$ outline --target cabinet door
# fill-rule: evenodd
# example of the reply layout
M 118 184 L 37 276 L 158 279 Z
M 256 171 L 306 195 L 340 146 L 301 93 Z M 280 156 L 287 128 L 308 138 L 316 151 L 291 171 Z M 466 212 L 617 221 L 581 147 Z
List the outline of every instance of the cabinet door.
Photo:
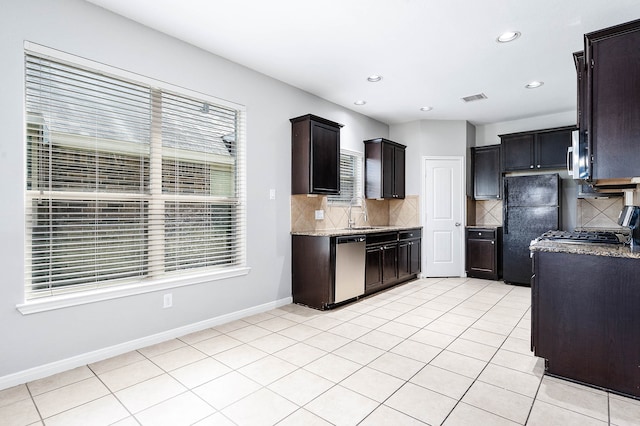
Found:
M 382 284 L 382 247 L 376 246 L 372 247 L 367 247 L 366 252 L 365 284 L 365 291 L 370 292 Z
M 393 244 L 391 245 L 385 245 L 382 251 L 382 260 L 383 283 L 394 281 L 398 278 L 397 262 L 398 244 Z
M 593 179 L 624 178 L 640 176 L 640 151 L 638 141 L 640 141 L 640 48 L 640 25 L 636 22 L 631 25 L 623 25 L 615 31 L 603 31 L 595 36 L 587 35 L 587 59 L 591 58 L 591 67 L 588 71 L 590 95 L 588 99 L 591 109 L 591 126 L 589 130 L 593 157 Z
M 392 144 L 382 143 L 382 194 L 383 198 L 394 198 L 394 179 L 395 157 L 395 148 Z
M 394 186 L 394 198 L 403 199 L 405 198 L 405 149 L 401 147 L 395 147 L 394 152 L 394 168 L 393 172 Z
M 340 129 L 325 124 L 312 121 L 311 124 L 311 193 L 332 194 L 337 194 L 340 190 L 340 178 L 339 164 L 340 148 L 339 137 Z
M 474 273 L 491 274 L 495 273 L 495 267 L 496 261 L 494 248 L 495 244 L 495 240 L 479 239 L 468 239 L 467 244 L 467 267 L 469 273 Z
M 534 143 L 534 134 L 527 134 L 525 135 L 504 136 L 502 139 L 502 145 L 503 165 L 505 171 L 528 170 L 534 168 L 534 151 L 533 147 Z
M 473 158 L 472 166 L 473 168 L 474 199 L 479 200 L 489 200 L 501 198 L 501 178 L 500 153 L 501 155 L 500 145 L 472 148 Z
M 561 169 L 566 168 L 567 150 L 572 144 L 572 130 L 559 130 L 561 131 L 546 132 L 537 134 L 535 146 L 536 169 L 543 169 L 548 168 Z
M 421 240 L 415 240 L 411 242 L 410 249 L 409 266 L 409 270 L 410 274 L 419 274 L 421 270 Z
M 398 260 L 398 278 L 402 278 L 407 276 L 411 274 L 411 241 L 403 241 L 398 244 L 398 250 L 397 254 Z

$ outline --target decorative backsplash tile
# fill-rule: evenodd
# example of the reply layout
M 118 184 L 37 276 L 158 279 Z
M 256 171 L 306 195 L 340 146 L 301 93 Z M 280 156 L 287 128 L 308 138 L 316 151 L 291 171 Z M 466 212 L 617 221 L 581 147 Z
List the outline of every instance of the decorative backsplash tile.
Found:
M 291 200 L 291 232 L 346 228 L 348 224 L 348 206 L 327 204 L 327 196 L 292 195 Z M 359 206 L 352 206 L 352 218 L 356 220 L 356 226 L 420 226 L 419 215 L 419 196 L 411 195 L 402 200 L 379 200 L 369 199 L 365 200 L 368 220 L 364 222 L 363 208 Z M 324 210 L 324 220 L 315 220 L 315 210 Z
M 623 197 L 613 197 L 609 198 L 601 198 L 577 199 L 577 227 L 584 228 L 599 228 L 612 229 L 621 228 L 617 223 L 618 216 L 624 204 Z
M 501 200 L 479 200 L 475 202 L 476 212 L 475 225 L 480 226 L 502 226 L 502 209 L 503 205 Z

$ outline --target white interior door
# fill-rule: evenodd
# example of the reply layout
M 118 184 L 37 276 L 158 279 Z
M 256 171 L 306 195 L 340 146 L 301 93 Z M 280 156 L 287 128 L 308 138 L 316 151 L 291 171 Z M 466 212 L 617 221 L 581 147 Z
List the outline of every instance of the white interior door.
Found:
M 423 176 L 423 194 L 424 206 L 423 226 L 425 230 L 423 241 L 424 253 L 425 277 L 441 277 L 464 276 L 464 218 L 465 198 L 463 157 L 424 157 Z

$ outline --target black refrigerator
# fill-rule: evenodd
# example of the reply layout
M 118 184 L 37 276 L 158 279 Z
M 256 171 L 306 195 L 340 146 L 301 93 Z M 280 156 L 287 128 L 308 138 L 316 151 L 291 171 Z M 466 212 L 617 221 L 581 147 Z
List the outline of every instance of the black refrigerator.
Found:
M 542 175 L 510 176 L 504 178 L 503 219 L 503 281 L 509 283 L 531 285 L 532 263 L 529 250 L 530 242 L 546 231 L 559 229 L 561 225 L 561 181 L 558 174 L 546 174 Z

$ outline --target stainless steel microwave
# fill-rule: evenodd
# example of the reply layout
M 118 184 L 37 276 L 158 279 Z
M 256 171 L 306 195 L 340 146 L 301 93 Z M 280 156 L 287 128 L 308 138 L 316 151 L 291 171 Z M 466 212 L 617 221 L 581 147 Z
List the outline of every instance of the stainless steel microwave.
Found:
M 578 130 L 572 131 L 572 146 L 568 148 L 567 157 L 567 169 L 570 176 L 574 179 L 578 179 L 582 180 L 590 178 L 590 166 L 588 144 L 586 139 L 586 135 Z

